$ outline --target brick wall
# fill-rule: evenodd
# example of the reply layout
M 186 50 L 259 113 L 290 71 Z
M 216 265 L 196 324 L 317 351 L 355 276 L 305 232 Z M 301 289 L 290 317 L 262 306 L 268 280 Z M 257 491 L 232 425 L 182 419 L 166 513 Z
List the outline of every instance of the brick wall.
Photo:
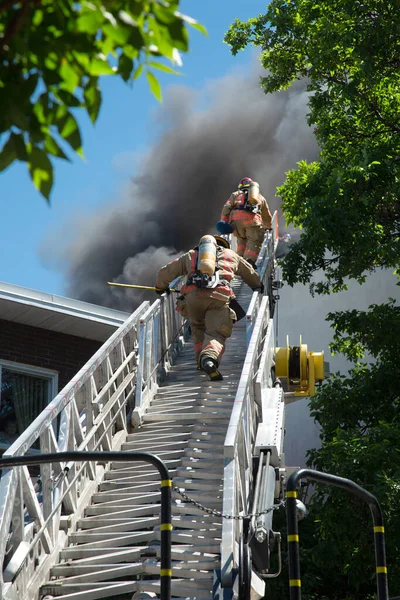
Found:
M 59 390 L 64 387 L 103 343 L 65 334 L 3 320 L 0 319 L 0 359 L 6 360 L 57 371 Z

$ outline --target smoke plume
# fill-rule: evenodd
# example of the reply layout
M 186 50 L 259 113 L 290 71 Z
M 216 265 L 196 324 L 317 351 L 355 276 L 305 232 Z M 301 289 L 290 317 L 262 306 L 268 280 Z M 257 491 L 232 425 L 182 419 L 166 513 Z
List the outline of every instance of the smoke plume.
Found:
M 274 196 L 277 185 L 283 182 L 285 172 L 302 159 L 313 160 L 317 155 L 316 141 L 305 120 L 307 95 L 303 84 L 299 82 L 286 92 L 267 96 L 260 90 L 258 73 L 245 74 L 237 72 L 209 84 L 206 90 L 198 93 L 181 85 L 168 88 L 164 104 L 158 111 L 156 122 L 160 128 L 159 139 L 143 158 L 127 190 L 102 212 L 89 216 L 68 251 L 68 295 L 99 304 L 130 311 L 144 299 L 144 294 L 107 287 L 107 281 L 153 285 L 158 268 L 195 245 L 204 233 L 215 233 L 215 223 L 219 220 L 221 208 L 242 177 L 248 176 L 258 181 L 272 211 L 279 207 L 279 200 Z
M 68 278 L 67 295 L 130 312 L 145 298 L 153 302 L 154 297 L 148 292 L 143 294 L 106 286 L 107 281 L 154 285 L 156 272 L 161 266 L 196 244 L 202 235 L 215 232 L 215 223 L 219 220 L 221 208 L 242 177 L 248 176 L 257 180 L 272 210 L 279 208 L 279 199 L 274 196 L 277 186 L 283 182 L 286 172 L 302 159 L 315 160 L 319 151 L 312 132 L 306 123 L 307 99 L 304 83 L 298 82 L 285 92 L 266 96 L 259 87 L 259 74 L 254 70 L 249 75 L 239 71 L 209 84 L 206 90 L 196 92 L 183 86 L 169 87 L 163 104 L 156 116 L 156 125 L 160 128 L 159 139 L 142 157 L 132 180 L 109 206 L 84 218 L 79 214 L 80 228 L 75 238 L 58 254 Z M 324 350 L 332 370 L 348 368 L 340 354 L 332 358 L 328 345 L 333 335 L 325 318 L 327 312 L 355 306 L 364 309 L 369 303 L 399 296 L 391 273 L 378 273 L 369 277 L 363 289 L 353 282 L 348 293 L 311 298 L 307 286 L 283 287 L 276 315 L 276 334 L 280 345 L 286 346 L 286 335 L 290 334 L 290 343 L 297 345 L 300 334 L 313 351 Z M 287 406 L 285 448 L 288 464 L 304 465 L 305 450 L 319 444 L 319 432 L 310 418 L 306 398 Z M 42 252 L 42 256 L 54 256 L 54 238 Z M 282 217 L 279 231 L 285 231 Z M 289 248 L 282 244 L 282 254 Z

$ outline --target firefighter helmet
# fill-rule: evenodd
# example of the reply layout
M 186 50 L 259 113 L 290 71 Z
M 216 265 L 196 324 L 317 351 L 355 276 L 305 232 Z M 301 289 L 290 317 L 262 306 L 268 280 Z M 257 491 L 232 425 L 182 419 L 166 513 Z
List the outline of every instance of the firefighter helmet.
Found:
M 223 237 L 219 236 L 214 236 L 215 240 L 216 240 L 217 246 L 229 249 L 230 247 L 229 241 Z
M 241 179 L 238 185 L 238 189 L 248 188 L 253 182 L 254 181 L 250 178 L 246 177 Z

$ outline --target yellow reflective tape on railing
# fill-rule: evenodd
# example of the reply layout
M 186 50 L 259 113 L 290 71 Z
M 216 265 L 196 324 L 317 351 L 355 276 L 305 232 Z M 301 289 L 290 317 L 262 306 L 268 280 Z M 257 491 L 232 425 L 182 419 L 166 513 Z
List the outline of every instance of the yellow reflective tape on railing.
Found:
M 297 579 L 299 580 L 290 580 L 289 582 L 289 586 L 292 587 L 301 587 L 301 580 Z
M 161 577 L 166 576 L 171 577 L 172 575 L 172 570 L 170 569 L 161 569 L 160 571 L 160 575 Z
M 289 491 L 286 493 L 286 497 L 289 498 L 297 498 L 297 492 L 295 491 Z
M 166 479 L 168 480 L 162 480 L 161 483 L 161 487 L 172 487 L 172 480 L 170 479 Z
M 172 524 L 161 524 L 160 528 L 162 532 L 163 531 L 172 531 L 173 527 Z
M 374 526 L 373 531 L 374 529 L 374 533 L 384 533 L 385 531 L 384 526 Z
M 288 542 L 299 542 L 299 536 L 296 534 L 292 534 L 294 535 L 288 535 L 287 538 Z
M 387 574 L 387 567 L 382 566 L 380 567 L 376 567 L 376 572 L 378 573 L 382 573 Z

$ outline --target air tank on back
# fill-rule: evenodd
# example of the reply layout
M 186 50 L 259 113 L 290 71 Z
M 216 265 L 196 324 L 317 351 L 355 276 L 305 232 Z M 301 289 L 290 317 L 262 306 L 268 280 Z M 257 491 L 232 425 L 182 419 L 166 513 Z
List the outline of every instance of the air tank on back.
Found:
M 206 274 L 210 276 L 214 275 L 215 271 L 216 263 L 216 249 L 217 247 L 215 239 L 212 235 L 204 235 L 200 240 L 199 244 L 198 265 L 198 269 L 201 274 Z
M 248 190 L 248 202 L 251 204 L 258 204 L 259 202 L 259 198 L 258 200 L 260 190 L 259 185 L 258 183 L 253 181 L 249 187 Z

